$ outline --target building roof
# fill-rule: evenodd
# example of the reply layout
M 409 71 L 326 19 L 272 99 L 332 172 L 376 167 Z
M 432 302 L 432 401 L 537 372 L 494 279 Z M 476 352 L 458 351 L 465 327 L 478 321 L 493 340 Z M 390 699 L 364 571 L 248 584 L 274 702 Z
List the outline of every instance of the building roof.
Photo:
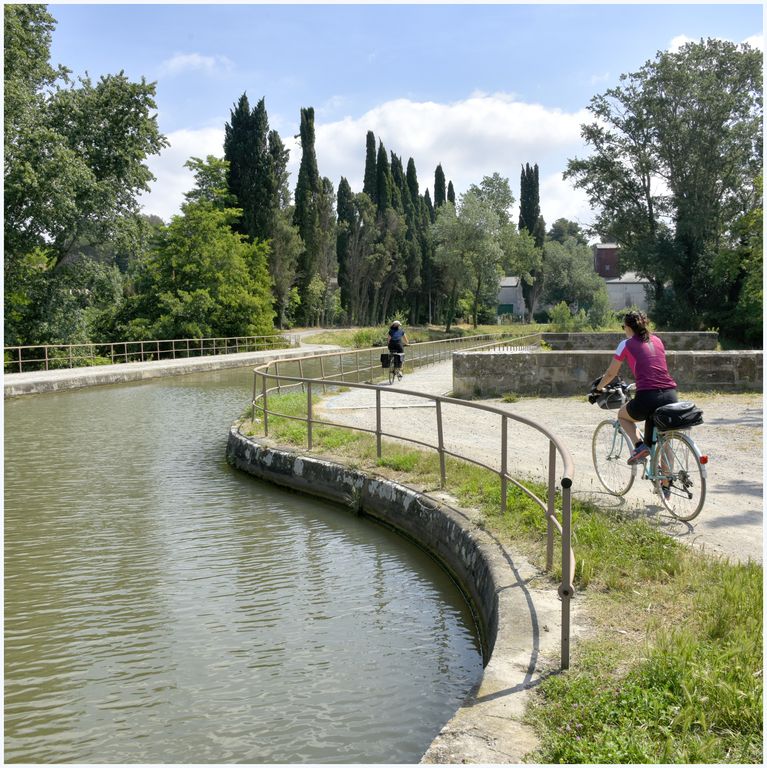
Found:
M 618 244 L 614 243 L 600 243 L 593 246 L 597 249 L 617 249 L 619 248 Z
M 634 272 L 625 272 L 622 276 L 615 278 L 606 278 L 604 282 L 611 284 L 625 284 L 629 283 L 640 284 L 648 284 L 650 283 L 649 279 L 639 276 Z
M 505 276 L 500 279 L 500 288 L 511 287 L 516 287 L 519 285 L 520 279 L 518 276 Z

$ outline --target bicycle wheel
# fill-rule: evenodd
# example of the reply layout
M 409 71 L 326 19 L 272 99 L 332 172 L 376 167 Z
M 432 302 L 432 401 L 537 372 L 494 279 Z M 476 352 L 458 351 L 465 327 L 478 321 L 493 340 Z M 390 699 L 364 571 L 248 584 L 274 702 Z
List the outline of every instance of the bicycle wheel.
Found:
M 388 377 L 390 386 L 394 382 L 396 375 L 396 370 L 395 365 L 393 359 L 390 363 L 390 366 L 388 370 Z
M 634 481 L 636 474 L 636 465 L 630 465 L 626 463 L 632 449 L 631 442 L 623 429 L 619 426 L 615 420 L 605 420 L 598 425 L 594 433 L 592 443 L 592 454 L 593 462 L 599 481 L 606 490 L 615 496 L 623 496 L 628 492 Z
M 651 463 L 651 473 L 653 482 L 665 508 L 676 518 L 681 521 L 690 521 L 698 515 L 704 504 L 706 493 L 706 473 L 700 461 L 699 454 L 691 438 L 680 432 L 659 433 L 657 447 Z M 664 492 L 664 486 L 667 486 L 668 498 Z

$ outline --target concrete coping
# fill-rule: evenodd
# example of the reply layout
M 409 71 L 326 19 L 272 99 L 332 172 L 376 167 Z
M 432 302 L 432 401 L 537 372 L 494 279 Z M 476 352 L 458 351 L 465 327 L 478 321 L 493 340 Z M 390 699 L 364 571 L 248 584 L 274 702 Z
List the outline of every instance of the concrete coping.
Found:
M 337 460 L 302 453 L 270 443 L 267 439 L 244 436 L 235 425 L 230 429 L 226 451 L 229 464 L 255 477 L 333 502 L 397 531 L 429 553 L 450 574 L 467 599 L 476 618 L 484 652 L 485 669 L 480 683 L 431 744 L 420 762 L 427 763 L 517 763 L 539 744 L 532 729 L 522 722 L 529 691 L 540 681 L 544 672 L 558 667 L 561 606 L 555 585 L 524 558 L 512 553 L 482 527 L 479 512 L 459 509 L 448 495 L 421 492 L 396 482 L 339 464 Z

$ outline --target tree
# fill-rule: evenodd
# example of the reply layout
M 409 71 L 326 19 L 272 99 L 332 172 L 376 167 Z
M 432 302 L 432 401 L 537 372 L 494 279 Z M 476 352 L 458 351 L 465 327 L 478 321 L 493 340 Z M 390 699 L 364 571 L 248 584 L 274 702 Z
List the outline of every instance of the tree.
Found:
M 278 211 L 272 237 L 269 243 L 268 265 L 273 289 L 278 327 L 282 329 L 293 322 L 292 311 L 295 298 L 295 285 L 298 261 L 303 245 L 297 227 L 292 223 L 294 211 L 290 205 Z
M 137 196 L 148 189 L 153 177 L 144 161 L 168 144 L 159 132 L 155 116 L 155 85 L 144 81 L 132 82 L 122 73 L 102 77 L 95 84 L 87 77 L 72 81 L 64 68 L 54 69 L 49 63 L 51 38 L 56 22 L 43 5 L 9 5 L 4 7 L 5 62 L 4 207 L 4 265 L 6 312 L 5 343 L 35 343 L 44 339 L 34 335 L 43 331 L 49 339 L 52 326 L 36 314 L 46 303 L 39 296 L 57 294 L 57 288 L 49 283 L 65 277 L 62 271 L 67 259 L 72 259 L 85 248 L 93 248 L 109 242 L 116 251 L 132 249 L 141 236 Z
M 298 281 L 299 293 L 304 310 L 307 306 L 305 302 L 311 281 L 316 272 L 320 248 L 319 215 L 319 199 L 321 195 L 321 186 L 315 149 L 314 108 L 301 108 L 300 132 L 302 155 L 295 195 L 295 203 L 294 222 L 298 227 L 305 248 L 299 261 Z M 308 319 L 304 314 L 304 321 Z
M 587 240 L 578 223 L 562 218 L 558 218 L 553 224 L 551 228 L 546 235 L 549 240 L 564 243 L 567 238 L 575 238 L 580 244 L 587 245 Z
M 543 258 L 543 269 L 545 276 L 544 298 L 547 304 L 555 305 L 562 301 L 577 308 L 590 309 L 598 294 L 603 293 L 607 296 L 604 282 L 594 270 L 591 248 L 572 237 L 568 237 L 561 243 L 555 239 L 546 243 Z
M 502 262 L 503 269 L 506 274 L 519 276 L 522 285 L 528 321 L 531 321 L 544 289 L 543 268 L 543 251 L 536 246 L 532 235 L 525 229 L 515 233 L 513 225 L 502 228 L 501 235 L 501 245 L 503 253 Z
M 519 228 L 520 232 L 525 231 L 532 236 L 535 247 L 541 252 L 537 255 L 527 254 L 526 263 L 527 270 L 522 276 L 522 291 L 529 319 L 533 316 L 537 302 L 541 295 L 543 288 L 544 273 L 539 270 L 543 260 L 542 250 L 545 237 L 545 225 L 540 214 L 539 185 L 539 170 L 536 163 L 532 168 L 527 163 L 521 170 Z
M 231 208 L 236 204 L 236 198 L 229 191 L 227 179 L 229 171 L 229 162 L 209 154 L 205 160 L 192 156 L 183 166 L 192 170 L 195 180 L 195 187 L 184 195 L 186 201 L 190 203 L 207 202 L 218 209 Z
M 377 205 L 378 201 L 378 191 L 377 160 L 375 136 L 372 131 L 368 131 L 366 137 L 366 158 L 364 174 L 363 192 Z
M 762 53 L 748 47 L 711 39 L 683 46 L 677 53 L 661 52 L 637 72 L 621 76 L 621 85 L 593 98 L 589 107 L 598 122 L 582 126 L 582 135 L 594 152 L 589 158 L 569 160 L 565 176 L 586 192 L 598 215 L 594 228 L 615 240 L 622 248 L 622 264 L 651 279 L 654 286 L 654 309 L 660 320 L 678 327 L 703 328 L 717 314 L 724 286 L 712 279 L 721 250 L 732 247 L 737 236 L 735 222 L 757 206 L 753 181 L 762 171 Z
M 510 186 L 508 178 L 502 177 L 496 172 L 491 176 L 484 176 L 479 186 L 471 184 L 468 191 L 485 200 L 491 205 L 498 218 L 500 226 L 504 227 L 510 223 L 510 211 L 515 201 Z
M 448 184 L 447 193 L 447 200 L 455 205 L 456 198 L 454 188 L 451 180 Z
M 539 171 L 536 163 L 532 168 L 527 163 L 522 169 L 520 183 L 520 199 L 519 230 L 525 229 L 534 236 L 536 224 L 540 215 L 539 184 Z
M 446 200 L 445 176 L 441 164 L 438 164 L 435 170 L 434 195 L 434 204 L 435 210 L 445 204 Z
M 270 239 L 275 225 L 275 215 L 285 197 L 287 152 L 275 131 L 270 132 L 264 97 L 251 109 L 247 96 L 244 92 L 230 114 L 230 122 L 225 125 L 224 156 L 229 163 L 228 186 L 242 211 L 242 219 L 236 228 L 252 241 Z

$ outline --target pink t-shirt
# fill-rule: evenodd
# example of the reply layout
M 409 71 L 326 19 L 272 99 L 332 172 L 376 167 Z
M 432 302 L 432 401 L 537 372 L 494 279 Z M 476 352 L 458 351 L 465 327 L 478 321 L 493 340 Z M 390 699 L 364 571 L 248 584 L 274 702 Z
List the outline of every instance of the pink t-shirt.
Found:
M 635 378 L 637 391 L 650 390 L 662 390 L 676 388 L 677 384 L 668 372 L 664 345 L 656 335 L 650 335 L 648 342 L 643 342 L 637 335 L 620 342 L 614 354 L 614 359 L 627 362 Z

